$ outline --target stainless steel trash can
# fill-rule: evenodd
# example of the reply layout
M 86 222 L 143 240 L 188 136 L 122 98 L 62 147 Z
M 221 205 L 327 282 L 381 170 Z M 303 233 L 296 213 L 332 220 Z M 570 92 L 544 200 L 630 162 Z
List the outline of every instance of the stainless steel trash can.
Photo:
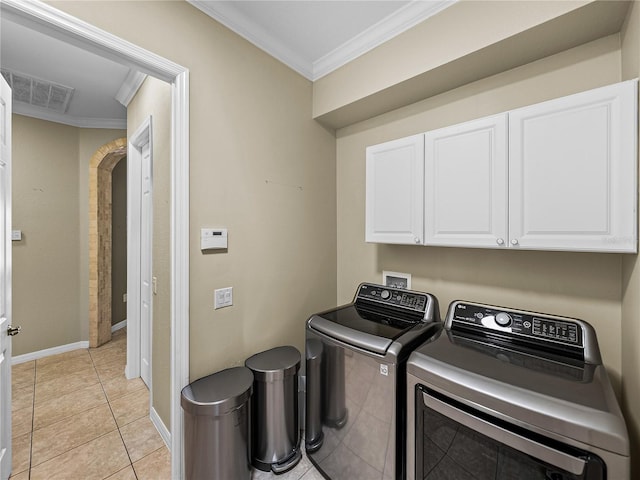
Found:
M 263 471 L 271 471 L 277 474 L 285 472 L 294 467 L 301 460 L 298 402 L 298 375 L 301 359 L 299 351 L 293 346 L 282 346 L 255 355 L 246 360 L 245 364 L 254 374 L 254 391 L 252 399 L 252 465 Z
M 305 448 L 308 453 L 316 452 L 322 445 L 323 441 L 321 399 L 322 389 L 321 384 L 323 345 L 319 339 L 308 339 L 306 342 L 306 393 L 305 400 L 306 404 L 305 413 Z
M 253 387 L 253 375 L 250 370 L 244 367 L 234 367 L 213 374 L 195 381 L 184 388 L 181 394 L 181 403 L 184 413 L 184 428 L 185 436 L 184 447 L 186 480 L 227 480 L 231 479 L 251 480 L 251 443 L 250 416 L 251 406 L 250 399 Z

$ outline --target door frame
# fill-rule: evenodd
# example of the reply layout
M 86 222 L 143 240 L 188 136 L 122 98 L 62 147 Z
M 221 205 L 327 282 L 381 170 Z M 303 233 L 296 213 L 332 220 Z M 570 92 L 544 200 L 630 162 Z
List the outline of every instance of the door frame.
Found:
M 3 242 L 0 242 L 0 248 L 4 247 L 5 265 L 0 274 L 5 277 L 3 282 L 6 294 L 4 311 L 5 315 L 4 322 L 0 316 L 0 333 L 3 337 L 0 342 L 0 377 L 2 381 L 2 388 L 0 392 L 0 461 L 0 479 L 8 478 L 11 474 L 12 464 L 12 439 L 11 376 L 12 340 L 8 333 L 8 328 L 12 321 L 12 285 L 11 281 L 12 269 L 12 237 L 11 233 L 12 225 L 12 125 L 12 92 L 4 78 L 0 78 L 2 94 L 0 98 L 0 110 L 4 106 L 4 112 L 0 112 L 0 115 L 9 119 L 7 123 L 4 118 L 0 118 L 0 129 L 4 127 L 4 131 L 0 131 L 0 151 L 3 147 L 2 143 L 6 144 L 8 154 L 6 159 L 7 163 L 5 167 L 6 175 L 6 185 L 2 185 L 5 189 L 4 197 L 0 207 L 4 209 L 4 225 L 0 229 L 4 234 Z M 7 104 L 3 102 L 5 92 L 9 96 Z M 5 354 L 2 353 L 2 345 L 6 342 Z M 0 162 L 3 158 L 0 154 Z
M 142 339 L 141 316 L 141 310 L 142 300 L 139 286 L 142 280 L 143 255 L 152 255 L 150 245 L 142 245 L 142 228 L 152 228 L 152 218 L 142 218 L 142 148 L 148 143 L 151 157 L 153 158 L 152 131 L 152 117 L 148 116 L 131 136 L 128 142 L 127 167 L 127 294 L 127 363 L 125 371 L 126 377 L 130 379 L 142 376 L 141 356 L 143 351 L 142 342 L 147 340 L 151 346 L 151 338 Z M 151 384 L 151 375 L 149 375 L 150 406 L 152 406 L 153 391 Z M 151 369 L 152 353 L 149 347 L 149 360 Z
M 171 391 L 171 430 L 170 441 L 172 478 L 178 479 L 183 477 L 183 417 L 180 405 L 180 390 L 189 383 L 189 73 L 188 69 L 46 4 L 36 1 L 25 2 L 21 0 L 1 0 L 0 11 L 6 18 L 125 65 L 170 83 L 172 92 L 171 167 Z

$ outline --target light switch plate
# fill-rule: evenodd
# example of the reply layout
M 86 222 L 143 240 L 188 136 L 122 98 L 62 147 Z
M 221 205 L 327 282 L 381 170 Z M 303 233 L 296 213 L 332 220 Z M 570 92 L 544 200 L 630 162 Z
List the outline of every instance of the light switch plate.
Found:
M 12 241 L 21 241 L 22 239 L 22 234 L 21 230 L 12 230 Z
M 217 309 L 230 306 L 234 305 L 233 304 L 233 296 L 232 287 L 225 288 L 219 289 L 214 290 L 214 309 Z

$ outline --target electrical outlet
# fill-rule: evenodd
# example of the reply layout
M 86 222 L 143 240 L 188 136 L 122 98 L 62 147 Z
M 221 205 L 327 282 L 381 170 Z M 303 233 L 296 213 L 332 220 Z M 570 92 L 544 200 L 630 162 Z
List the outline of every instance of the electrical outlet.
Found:
M 127 293 L 124 293 L 123 296 L 123 303 L 126 303 L 127 301 Z
M 219 289 L 214 290 L 214 309 L 217 309 L 225 307 L 232 306 L 233 304 L 233 298 L 232 287 L 225 288 Z

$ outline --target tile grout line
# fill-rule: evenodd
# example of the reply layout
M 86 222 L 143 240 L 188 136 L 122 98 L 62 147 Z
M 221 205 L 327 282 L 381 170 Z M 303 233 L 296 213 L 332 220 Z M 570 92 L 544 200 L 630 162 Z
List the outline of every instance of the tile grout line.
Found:
M 33 469 L 39 467 L 52 460 L 73 450 L 89 443 L 97 439 L 113 433 L 113 430 L 88 441 L 82 443 L 43 461 L 37 465 L 33 464 L 35 429 L 35 412 L 36 392 L 38 384 L 38 367 L 42 368 L 59 362 L 47 363 L 43 366 L 38 364 L 37 360 L 33 360 L 31 387 L 32 391 L 31 414 L 31 427 L 28 433 L 29 437 L 29 455 L 27 468 L 20 473 L 26 473 L 29 480 L 33 477 Z M 110 477 L 130 467 L 136 480 L 140 477 L 133 466 L 133 462 L 122 433 L 120 429 L 140 419 L 133 419 L 125 425 L 119 425 L 112 407 L 112 403 L 106 391 L 105 384 L 112 380 L 116 380 L 116 376 L 103 379 L 99 372 L 90 348 L 84 349 L 90 360 L 89 364 L 96 375 L 97 381 L 100 385 L 100 389 L 114 421 L 115 425 L 128 457 L 128 464 L 116 472 L 109 473 Z M 76 415 L 105 405 L 101 404 L 63 418 L 51 424 L 42 427 L 37 430 L 46 428 L 58 422 L 68 420 Z M 140 459 L 146 458 L 165 448 L 162 446 L 150 452 L 149 452 Z M 116 400 L 136 392 L 127 392 L 112 400 Z M 73 372 L 68 375 L 80 374 L 82 372 Z M 65 359 L 61 359 L 60 362 L 68 361 Z M 127 355 L 123 351 L 119 353 Z M 51 382 L 56 379 L 50 379 Z M 113 362 L 105 362 L 108 364 Z
M 107 404 L 111 413 L 117 429 L 119 435 L 126 452 L 129 463 L 136 479 L 139 480 L 133 464 L 129 451 L 125 442 L 119 425 L 112 408 L 111 403 L 104 387 L 103 382 L 98 372 L 92 355 L 91 354 L 90 350 L 88 351 L 93 366 L 96 371 L 101 388 L 105 397 L 107 401 Z M 111 473 L 108 477 L 104 477 L 105 479 L 112 475 L 121 471 Z
M 85 445 L 97 439 L 105 436 L 113 432 L 108 432 L 98 436 L 91 440 L 82 443 L 68 450 L 61 452 L 34 466 L 32 457 L 33 451 L 33 438 L 35 431 L 34 427 L 35 423 L 35 391 L 36 381 L 34 381 L 34 386 L 33 415 L 31 437 L 32 440 L 30 448 L 29 476 L 29 480 L 31 479 L 32 469 L 44 464 L 69 452 L 70 451 Z M 95 406 L 61 419 L 53 423 L 40 428 L 37 430 L 41 430 L 73 417 L 74 416 L 88 411 L 94 408 L 98 408 Z M 89 355 L 91 354 L 87 351 Z M 117 429 L 117 422 L 116 427 Z
M 31 457 L 30 457 L 29 480 L 31 477 L 32 467 L 37 467 L 58 457 L 67 453 L 72 450 L 88 444 L 97 439 L 110 434 L 116 430 L 120 430 L 114 416 L 114 422 L 116 426 L 116 429 L 98 436 L 92 439 L 82 443 L 68 450 L 61 452 L 37 465 L 33 466 Z M 76 415 L 86 412 L 103 404 L 92 407 L 64 418 L 52 424 L 40 428 L 39 430 L 50 426 L 61 421 L 67 420 Z M 101 383 L 101 387 L 105 396 L 106 403 L 109 404 L 108 399 Z M 34 400 L 33 404 L 35 410 L 35 389 L 34 392 Z M 32 424 L 32 440 L 33 438 L 33 434 L 36 430 L 33 430 L 33 423 Z M 85 349 L 90 357 L 91 358 L 91 355 L 88 349 Z M 101 381 L 96 370 L 96 374 L 99 382 Z M 110 405 L 108 405 L 112 415 L 113 417 L 113 412 L 111 409 Z M 96 369 L 93 365 L 93 360 L 91 359 L 93 368 Z M 31 453 L 33 448 L 33 443 L 31 446 Z M 112 475 L 116 473 L 118 472 L 113 472 Z M 34 383 L 34 390 L 35 388 L 35 381 Z M 35 411 L 33 416 L 35 417 Z M 34 423 L 35 418 L 33 419 Z M 126 451 L 126 444 L 125 449 Z

